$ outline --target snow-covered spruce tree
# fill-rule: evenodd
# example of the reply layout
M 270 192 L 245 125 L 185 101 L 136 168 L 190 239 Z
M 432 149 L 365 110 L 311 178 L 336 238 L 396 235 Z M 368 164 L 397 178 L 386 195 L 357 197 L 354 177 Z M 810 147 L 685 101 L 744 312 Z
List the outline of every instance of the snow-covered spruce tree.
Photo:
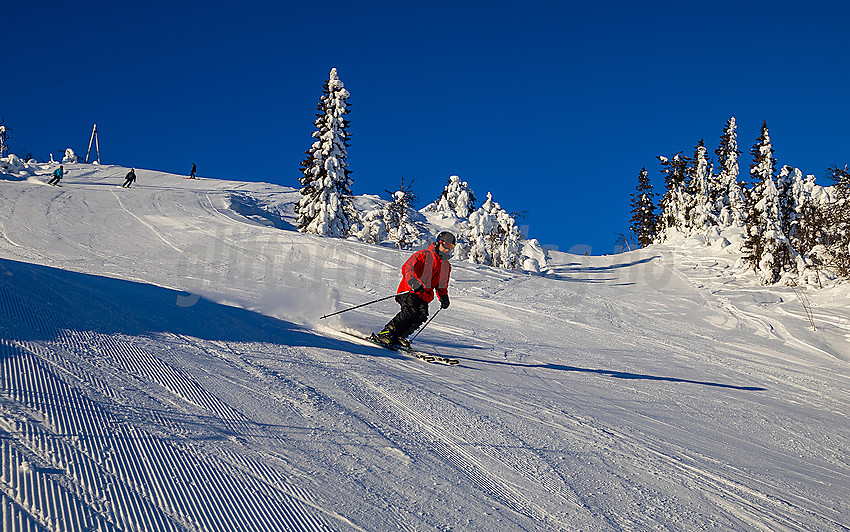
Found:
M 791 245 L 799 254 L 806 251 L 800 240 L 800 228 L 803 205 L 808 201 L 808 197 L 815 186 L 814 181 L 814 176 L 803 177 L 802 172 L 796 168 L 784 165 L 777 176 L 777 188 L 779 195 L 779 212 L 780 224 Z
M 384 220 L 388 239 L 395 243 L 399 249 L 410 249 L 422 243 L 422 236 L 425 232 L 425 226 L 414 218 L 417 214 L 413 207 L 416 201 L 416 197 L 411 189 L 412 181 L 406 187 L 402 176 L 400 189 L 394 192 L 389 190 L 385 191 L 391 196 L 391 200 L 384 209 Z
M 706 156 L 707 151 L 702 138 L 695 149 L 690 170 L 690 181 L 691 208 L 688 218 L 690 222 L 690 231 L 702 234 L 711 227 L 718 226 L 718 215 L 716 207 L 717 188 L 714 181 L 713 171 Z
M 0 119 L 0 157 L 3 157 L 4 155 L 8 155 L 9 151 L 8 146 L 8 139 L 11 138 L 11 129 L 5 125 L 5 118 Z
M 800 207 L 798 218 L 798 223 L 792 244 L 799 251 L 803 258 L 804 264 L 808 271 L 815 275 L 808 275 L 804 272 L 803 281 L 822 286 L 820 271 L 822 267 L 831 265 L 832 254 L 828 250 L 827 245 L 831 240 L 828 219 L 829 199 L 824 202 L 813 195 L 806 195 Z M 818 187 L 823 191 L 823 187 Z
M 469 234 L 470 248 L 466 260 L 472 263 L 488 265 L 512 270 L 518 268 L 521 264 L 521 235 L 513 217 L 492 200 L 492 195 L 488 192 L 486 202 L 469 216 Z
M 75 152 L 71 148 L 67 148 L 63 157 L 62 163 L 67 164 L 78 163 L 78 157 Z
M 826 212 L 834 200 L 833 194 L 834 186 L 828 189 L 818 185 L 813 175 L 803 176 L 799 169 L 783 166 L 778 179 L 789 191 L 787 195 L 788 212 L 785 232 L 788 237 L 791 246 L 797 253 L 797 269 L 802 281 L 821 285 L 821 280 L 819 272 L 822 266 L 826 265 L 830 256 L 824 245 L 831 240 L 829 236 Z
M 368 211 L 360 215 L 361 228 L 353 234 L 361 241 L 373 244 L 379 244 L 387 239 L 388 234 L 386 225 L 384 208 L 377 208 Z
M 776 178 L 776 185 L 779 198 L 778 208 L 779 222 L 784 234 L 789 238 L 789 245 L 796 223 L 796 214 L 799 199 L 794 196 L 795 189 L 802 192 L 799 182 L 803 180 L 802 173 L 799 169 L 783 165 L 779 173 Z
M 850 277 L 850 172 L 846 166 L 842 169 L 835 166 L 828 169 L 834 182 L 833 188 L 835 200 L 825 207 L 825 216 L 827 225 L 825 246 L 827 250 L 829 265 L 841 276 L 845 278 Z
M 661 211 L 655 241 L 660 242 L 666 240 L 668 230 L 672 229 L 687 233 L 690 226 L 688 217 L 689 209 L 692 202 L 691 195 L 688 190 L 688 167 L 691 160 L 679 153 L 670 158 L 658 156 L 662 166 L 661 172 L 664 176 L 666 192 L 661 199 L 660 206 Z
M 764 121 L 762 126 L 760 135 L 750 150 L 750 154 L 753 158 L 750 168 L 750 176 L 753 183 L 764 182 L 775 179 L 777 161 L 774 155 L 774 150 L 771 141 L 766 121 Z
M 772 284 L 778 281 L 783 273 L 796 268 L 796 254 L 792 248 L 782 225 L 782 220 L 785 216 L 781 210 L 786 201 L 780 197 L 780 192 L 776 185 L 775 170 L 776 159 L 774 157 L 766 120 L 762 127 L 760 136 L 750 151 L 753 161 L 750 166 L 750 174 L 755 186 L 748 192 L 749 211 L 746 223 L 745 238 L 742 248 L 744 261 L 752 267 L 763 284 Z
M 741 245 L 742 257 L 743 262 L 752 268 L 754 271 L 758 272 L 758 265 L 765 250 L 763 234 L 766 230 L 762 221 L 762 213 L 759 209 L 762 205 L 759 190 L 760 185 L 754 186 L 756 187 L 744 189 L 748 209 L 745 215 L 746 223 L 744 231 L 744 239 Z
M 631 198 L 631 210 L 632 216 L 629 230 L 636 238 L 638 243 L 642 248 L 652 244 L 657 231 L 656 227 L 657 223 L 657 216 L 655 212 L 654 194 L 652 184 L 645 166 L 640 171 L 638 178 L 638 184 Z
M 467 182 L 461 180 L 459 176 L 451 175 L 443 191 L 437 201 L 430 205 L 427 209 L 435 212 L 453 215 L 459 218 L 467 218 L 475 209 L 476 200 L 473 191 L 469 186 Z
M 719 214 L 719 223 L 722 228 L 731 227 L 743 227 L 745 216 L 747 211 L 746 198 L 742 184 L 738 182 L 739 172 L 738 156 L 743 153 L 738 148 L 735 118 L 734 116 L 727 121 L 719 146 L 715 152 L 720 169 L 716 209 Z
M 344 118 L 348 113 L 348 99 L 350 95 L 337 75 L 337 71 L 334 67 L 330 72 L 329 78 L 324 84 L 314 124 L 317 130 L 311 134 L 315 140 L 301 164 L 301 197 L 295 207 L 297 227 L 300 232 L 343 238 L 349 236 L 357 222 L 357 214 L 352 202 L 351 179 L 347 161 L 348 133 L 349 122 Z

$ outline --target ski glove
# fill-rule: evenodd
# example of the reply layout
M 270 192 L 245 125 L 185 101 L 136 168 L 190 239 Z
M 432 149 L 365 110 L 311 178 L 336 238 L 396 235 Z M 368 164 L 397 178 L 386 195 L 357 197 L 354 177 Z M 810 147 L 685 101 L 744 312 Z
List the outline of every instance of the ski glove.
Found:
M 408 284 L 416 294 L 421 294 L 424 292 L 424 286 L 419 280 L 414 277 L 408 281 Z
M 449 307 L 450 303 L 449 299 L 448 294 L 440 295 L 441 309 L 445 309 Z

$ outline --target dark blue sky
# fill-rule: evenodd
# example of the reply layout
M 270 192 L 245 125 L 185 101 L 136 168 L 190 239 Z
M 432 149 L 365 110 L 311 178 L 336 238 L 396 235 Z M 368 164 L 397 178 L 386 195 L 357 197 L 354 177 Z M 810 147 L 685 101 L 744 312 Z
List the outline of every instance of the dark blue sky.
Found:
M 822 181 L 827 166 L 850 164 L 849 48 L 847 34 L 850 6 L 846 0 L 797 2 L 493 2 L 181 2 L 33 2 L 14 2 L 2 8 L 4 66 L 0 88 L 0 115 L 13 130 L 11 151 L 44 160 L 70 146 L 84 157 L 93 123 L 98 123 L 102 162 L 186 174 L 194 161 L 201 176 L 266 181 L 296 187 L 299 164 L 311 142 L 315 108 L 331 67 L 336 67 L 351 96 L 349 161 L 356 193 L 378 194 L 412 178 L 422 206 L 438 196 L 450 174 L 458 174 L 482 200 L 489 190 L 507 211 L 526 211 L 529 235 L 564 251 L 580 245 L 596 254 L 613 252 L 617 233 L 628 231 L 629 201 L 641 166 L 647 166 L 659 194 L 664 189 L 656 156 L 692 151 L 701 138 L 712 153 L 730 115 L 737 119 L 742 172 L 748 172 L 749 151 L 766 119 L 779 163 L 796 166 Z

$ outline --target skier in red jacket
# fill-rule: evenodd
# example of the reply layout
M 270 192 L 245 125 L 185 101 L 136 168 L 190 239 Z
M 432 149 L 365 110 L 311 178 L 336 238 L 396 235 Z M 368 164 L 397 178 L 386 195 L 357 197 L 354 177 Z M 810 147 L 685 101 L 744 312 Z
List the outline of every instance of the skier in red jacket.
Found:
M 450 303 L 447 289 L 451 270 L 449 259 L 456 242 L 455 236 L 446 230 L 437 235 L 436 241 L 427 248 L 414 253 L 402 266 L 402 279 L 399 285 L 395 299 L 401 305 L 401 310 L 377 335 L 373 335 L 373 340 L 388 346 L 399 346 L 410 348 L 410 341 L 406 338 L 420 327 L 428 319 L 428 305 L 434 298 L 435 291 L 441 303 L 441 309 L 448 308 Z

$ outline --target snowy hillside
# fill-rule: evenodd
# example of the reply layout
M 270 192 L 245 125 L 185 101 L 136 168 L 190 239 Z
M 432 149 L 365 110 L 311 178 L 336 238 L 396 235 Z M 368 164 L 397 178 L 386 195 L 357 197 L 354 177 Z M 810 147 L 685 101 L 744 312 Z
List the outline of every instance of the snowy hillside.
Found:
M 798 295 L 790 288 L 765 288 L 733 266 L 737 257 L 682 241 L 618 256 L 588 257 L 551 252 L 548 268 L 540 276 L 455 262 L 450 289 L 452 303 L 416 339 L 420 348 L 461 359 L 456 367 L 429 364 L 339 335 L 339 328 L 367 332 L 382 326 L 399 309 L 392 299 L 323 321 L 318 316 L 394 293 L 407 252 L 293 232 L 292 205 L 298 193 L 276 185 L 200 179 L 137 169 L 137 187 L 119 188 L 127 168 L 70 164 L 61 188 L 45 185 L 53 166 L 0 176 L 0 488 L 2 530 L 266 531 L 271 530 L 409 531 L 646 530 L 850 530 L 850 293 L 844 285 Z M 813 330 L 800 297 L 807 297 L 817 330 Z

